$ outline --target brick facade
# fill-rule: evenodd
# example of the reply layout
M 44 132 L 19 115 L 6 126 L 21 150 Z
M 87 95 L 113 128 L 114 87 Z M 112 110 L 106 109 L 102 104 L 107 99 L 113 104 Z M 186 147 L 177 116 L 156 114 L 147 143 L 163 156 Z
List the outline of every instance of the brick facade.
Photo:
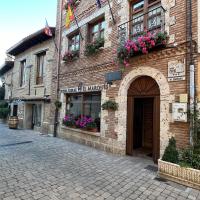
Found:
M 130 85 L 137 77 L 144 76 L 150 76 L 156 81 L 160 89 L 160 108 L 161 112 L 160 119 L 160 153 L 162 154 L 168 142 L 169 137 L 175 136 L 177 140 L 177 144 L 179 148 L 184 147 L 189 144 L 189 123 L 185 122 L 177 122 L 173 121 L 170 109 L 172 103 L 177 102 L 177 98 L 182 94 L 189 94 L 189 69 L 187 45 L 186 16 L 186 2 L 179 0 L 161 0 L 161 4 L 165 10 L 165 30 L 168 34 L 169 38 L 168 44 L 166 48 L 143 55 L 137 56 L 131 59 L 130 66 L 126 68 L 122 76 L 122 80 L 114 81 L 110 88 L 101 92 L 101 101 L 102 103 L 110 99 L 114 100 L 119 104 L 119 108 L 117 112 L 101 110 L 101 132 L 95 135 L 64 127 L 63 128 L 62 121 L 66 111 L 66 100 L 65 95 L 61 91 L 59 94 L 62 105 L 60 112 L 59 126 L 58 131 L 59 136 L 83 143 L 93 147 L 102 149 L 110 152 L 124 154 L 126 153 L 127 113 L 127 92 Z M 112 62 L 116 56 L 115 50 L 118 48 L 118 26 L 128 21 L 130 17 L 129 10 L 130 6 L 128 1 L 119 1 L 115 0 L 111 1 L 111 6 L 117 24 L 113 23 L 109 7 L 106 2 L 99 10 L 95 4 L 95 0 L 81 1 L 76 10 L 76 14 L 84 40 L 81 40 L 80 49 L 80 58 L 70 63 L 61 62 L 60 75 L 59 73 L 60 90 L 67 88 L 76 87 L 81 82 L 86 86 L 105 83 L 105 73 L 116 71 L 120 69 Z M 87 43 L 88 29 L 88 25 L 100 16 L 104 16 L 106 21 L 105 34 L 105 48 L 93 56 L 88 57 L 84 55 L 84 50 Z M 186 76 L 185 80 L 179 81 L 168 81 L 168 66 L 171 61 L 178 61 L 185 61 L 186 65 Z M 62 44 L 62 54 L 68 49 L 68 36 L 72 33 L 77 30 L 76 24 L 72 24 L 69 29 L 65 28 L 63 19 Z M 197 4 L 195 0 L 192 7 L 193 17 L 193 42 L 197 43 Z M 59 18 L 61 1 L 58 1 L 57 34 L 60 23 Z M 197 53 L 194 53 L 195 68 L 198 67 Z M 56 83 L 56 72 L 53 75 L 53 83 Z M 56 90 L 52 90 L 54 95 Z M 65 16 L 65 10 L 62 15 Z

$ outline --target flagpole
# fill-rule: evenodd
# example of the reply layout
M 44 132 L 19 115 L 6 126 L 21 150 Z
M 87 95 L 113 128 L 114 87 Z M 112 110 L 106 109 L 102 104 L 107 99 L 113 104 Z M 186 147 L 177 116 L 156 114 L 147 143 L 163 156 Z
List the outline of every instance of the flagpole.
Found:
M 72 9 L 73 14 L 75 19 L 76 24 L 78 28 L 79 32 L 80 35 L 82 40 L 84 40 L 84 39 L 80 30 L 80 28 L 78 24 L 78 22 L 76 16 L 74 12 L 74 9 Z
M 109 7 L 112 17 L 114 25 L 116 23 L 112 9 L 110 4 L 110 0 L 107 0 Z
M 52 36 L 54 44 L 57 52 L 58 52 L 58 48 L 55 40 L 55 35 L 53 38 Z M 49 27 L 47 19 L 45 17 L 46 23 L 48 26 L 50 30 L 52 29 Z M 51 31 L 51 32 L 52 32 L 53 31 Z
M 55 36 L 54 35 L 53 40 L 54 44 L 57 52 L 58 52 L 58 48 L 55 40 Z
M 58 47 L 57 45 L 58 49 L 56 58 L 57 64 L 57 73 L 56 78 L 57 76 L 56 89 L 56 100 L 60 99 L 59 98 L 59 89 L 60 85 L 59 78 L 60 71 L 61 55 L 61 50 L 62 34 L 62 22 L 63 18 L 62 11 L 63 4 L 63 0 L 60 0 L 60 14 L 58 24 L 59 22 L 58 31 Z M 58 118 L 58 114 L 59 112 L 57 107 L 55 108 L 54 125 L 54 129 L 53 136 L 56 137 L 57 137 Z

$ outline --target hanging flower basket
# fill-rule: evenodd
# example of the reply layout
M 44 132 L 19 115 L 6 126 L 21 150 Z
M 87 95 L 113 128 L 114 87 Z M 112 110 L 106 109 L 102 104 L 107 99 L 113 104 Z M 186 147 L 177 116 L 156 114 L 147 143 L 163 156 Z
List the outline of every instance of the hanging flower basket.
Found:
M 106 101 L 106 102 L 102 104 L 102 109 L 105 110 L 109 110 L 114 111 L 118 110 L 118 105 L 115 101 L 110 100 Z
M 60 101 L 56 100 L 55 103 L 54 103 L 56 108 L 59 109 L 62 107 L 62 103 Z

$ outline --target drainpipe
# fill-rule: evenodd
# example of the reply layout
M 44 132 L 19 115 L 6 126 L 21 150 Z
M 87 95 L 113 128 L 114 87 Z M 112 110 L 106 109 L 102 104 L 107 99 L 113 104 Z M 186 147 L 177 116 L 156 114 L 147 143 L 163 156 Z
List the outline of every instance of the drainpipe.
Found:
M 57 53 L 58 51 L 57 58 L 57 74 L 56 91 L 56 99 L 60 98 L 59 97 L 59 86 L 60 88 L 59 79 L 60 70 L 61 54 L 61 49 L 62 33 L 62 22 L 63 18 L 62 11 L 63 4 L 63 0 L 60 0 L 60 6 L 59 8 L 60 14 L 58 22 L 59 22 L 58 29 L 58 49 Z M 56 106 L 55 112 L 54 125 L 54 129 L 53 136 L 56 137 L 57 135 L 58 118 L 58 109 Z
M 193 136 L 195 129 L 195 122 L 194 118 L 195 106 L 195 69 L 193 57 L 193 52 L 192 27 L 192 0 L 187 0 L 187 7 L 186 12 L 188 12 L 187 26 L 186 26 L 188 29 L 188 33 L 187 40 L 189 43 L 189 63 L 189 72 L 190 76 L 189 83 L 190 105 L 190 144 L 193 145 Z

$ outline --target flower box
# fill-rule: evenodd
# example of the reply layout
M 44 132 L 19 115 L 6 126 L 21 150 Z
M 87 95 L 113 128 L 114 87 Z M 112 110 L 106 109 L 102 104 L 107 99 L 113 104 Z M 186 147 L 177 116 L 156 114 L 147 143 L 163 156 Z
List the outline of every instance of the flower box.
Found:
M 158 160 L 158 172 L 159 176 L 178 183 L 184 185 L 197 189 L 200 189 L 200 170 L 196 170 L 196 169 L 182 167 L 176 164 L 160 160 Z
M 62 58 L 64 62 L 71 62 L 79 58 L 79 51 L 69 51 L 65 52 L 65 53 Z
M 97 38 L 96 40 L 91 43 L 88 43 L 86 46 L 85 50 L 85 54 L 86 56 L 90 56 L 95 54 L 99 51 L 104 49 L 104 39 L 102 38 Z
M 92 132 L 98 132 L 98 130 L 97 126 L 95 122 L 92 118 L 87 116 L 81 115 L 77 117 L 75 117 L 72 115 L 66 115 L 63 120 L 63 125 L 67 127 L 75 128 L 84 130 Z
M 119 63 L 124 65 L 125 66 L 129 66 L 129 59 L 132 57 L 144 54 L 147 54 L 152 51 L 164 48 L 164 46 L 165 48 L 167 43 L 168 37 L 167 33 L 157 32 L 153 33 L 149 32 L 144 32 L 142 35 L 137 38 L 130 40 L 128 40 L 120 45 L 117 51 L 117 55 L 118 61 Z

